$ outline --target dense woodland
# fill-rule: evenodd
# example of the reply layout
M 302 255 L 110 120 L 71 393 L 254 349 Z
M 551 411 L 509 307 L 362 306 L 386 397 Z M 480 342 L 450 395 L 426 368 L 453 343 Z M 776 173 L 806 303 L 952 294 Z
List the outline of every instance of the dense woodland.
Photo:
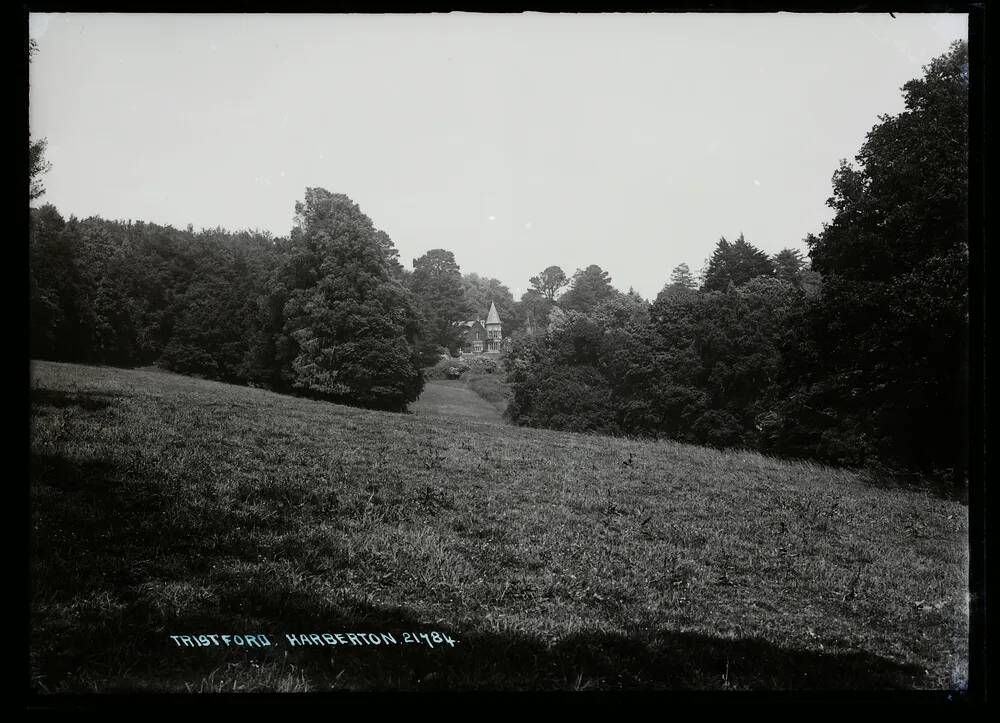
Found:
M 550 265 L 529 281 L 533 287 L 518 300 L 497 280 L 462 271 L 452 252 L 435 248 L 404 268 L 392 241 L 346 196 L 311 187 L 296 205 L 296 223 L 287 237 L 244 231 L 178 229 L 149 223 L 65 218 L 51 204 L 32 209 L 30 230 L 31 352 L 33 358 L 128 366 L 157 364 L 185 373 L 379 409 L 403 411 L 424 388 L 423 369 L 460 344 L 456 324 L 496 302 L 506 334 L 516 340 L 505 364 L 513 392 L 507 415 L 521 425 L 654 437 L 722 447 L 741 447 L 834 463 L 964 476 L 967 433 L 967 47 L 960 43 L 927 66 L 925 76 L 904 85 L 905 111 L 880 118 L 852 164 L 844 161 L 833 175 L 832 219 L 817 236 L 805 237 L 809 257 L 789 248 L 769 257 L 742 236 L 718 240 L 706 267 L 696 275 L 684 264 L 664 273 L 664 288 L 653 301 L 616 289 L 608 274 L 595 264 L 568 274 Z M 32 145 L 32 199 L 42 194 L 44 140 Z

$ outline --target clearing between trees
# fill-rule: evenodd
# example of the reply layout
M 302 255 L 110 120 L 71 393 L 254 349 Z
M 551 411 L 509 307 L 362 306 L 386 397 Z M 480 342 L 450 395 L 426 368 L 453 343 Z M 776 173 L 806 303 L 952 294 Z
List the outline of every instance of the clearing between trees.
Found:
M 31 656 L 33 688 L 39 692 L 139 690 L 194 691 L 311 691 L 337 689 L 656 689 L 955 688 L 965 685 L 967 652 L 967 509 L 957 503 L 902 489 L 875 488 L 853 472 L 735 452 L 481 423 L 462 416 L 374 412 L 160 372 L 34 362 L 31 374 Z M 172 636 L 266 635 L 266 647 L 181 645 Z M 336 634 L 389 634 L 402 642 L 406 633 L 430 633 L 427 644 L 341 644 Z M 429 389 L 445 398 L 453 388 L 435 383 Z
M 498 409 L 467 386 L 466 382 L 458 380 L 428 380 L 422 393 L 418 400 L 409 406 L 409 411 L 419 416 L 433 416 L 474 420 L 499 424 L 503 423 L 502 415 Z

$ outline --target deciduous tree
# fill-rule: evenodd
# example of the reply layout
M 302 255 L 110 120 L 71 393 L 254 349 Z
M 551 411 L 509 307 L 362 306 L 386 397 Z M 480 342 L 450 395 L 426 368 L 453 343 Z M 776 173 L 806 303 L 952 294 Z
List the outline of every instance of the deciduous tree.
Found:
M 40 177 L 43 174 L 51 170 L 51 163 L 47 162 L 44 156 L 47 144 L 45 137 L 29 142 L 29 200 L 35 200 L 45 194 L 45 189 Z M 29 39 L 28 54 L 29 59 L 39 51 L 36 39 Z
M 418 325 L 409 292 L 393 279 L 391 267 L 372 222 L 347 196 L 309 187 L 304 201 L 296 204 L 296 220 L 287 255 L 289 277 L 302 283 L 291 290 L 284 309 L 286 343 L 293 351 L 289 375 L 294 387 L 307 393 L 345 403 L 381 409 L 400 410 L 418 397 L 424 383 L 414 345 Z
M 882 458 L 906 466 L 950 469 L 961 479 L 966 451 L 968 234 L 968 51 L 963 41 L 925 67 L 924 76 L 904 84 L 905 110 L 895 115 L 882 115 L 852 163 L 842 162 L 834 176 L 834 192 L 828 203 L 835 215 L 819 235 L 809 239 L 812 267 L 823 275 L 822 303 L 816 305 L 814 319 L 822 366 L 815 371 L 811 394 L 826 399 L 837 421 L 826 437 L 837 436 L 845 458 Z
M 575 272 L 570 289 L 560 297 L 559 306 L 566 311 L 577 311 L 585 314 L 591 312 L 598 304 L 611 298 L 619 293 L 612 285 L 610 275 L 598 265 L 590 265 L 584 269 Z
M 529 281 L 533 288 L 550 301 L 554 300 L 562 288 L 569 284 L 569 280 L 564 272 L 559 266 L 554 265 L 546 268 L 536 276 L 531 277 Z
M 466 300 L 460 268 L 452 252 L 442 249 L 433 249 L 413 261 L 413 273 L 409 281 L 420 313 L 423 342 L 438 347 L 444 347 L 454 352 L 460 344 L 460 328 L 457 324 L 473 313 Z

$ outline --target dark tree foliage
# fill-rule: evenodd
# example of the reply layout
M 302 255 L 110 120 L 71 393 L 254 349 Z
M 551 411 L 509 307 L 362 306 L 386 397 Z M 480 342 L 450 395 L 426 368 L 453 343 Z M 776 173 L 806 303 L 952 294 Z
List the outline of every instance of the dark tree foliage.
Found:
M 599 304 L 590 315 L 602 328 L 609 330 L 630 329 L 639 329 L 650 323 L 650 304 L 631 288 L 628 293 L 617 295 Z
M 681 263 L 673 269 L 667 286 L 674 289 L 685 289 L 692 290 L 697 288 L 697 283 L 687 263 Z
M 670 279 L 657 296 L 657 300 L 661 300 L 667 296 L 691 294 L 697 292 L 698 286 L 696 281 L 687 264 L 683 263 L 675 267 L 671 273 Z
M 29 143 L 29 196 L 30 200 L 35 200 L 41 197 L 45 192 L 45 188 L 40 177 L 51 169 L 51 163 L 45 160 L 45 152 L 47 144 L 47 140 L 43 138 Z
M 461 332 L 458 323 L 477 312 L 469 306 L 463 285 L 461 272 L 452 252 L 442 249 L 433 249 L 413 261 L 413 272 L 409 280 L 409 288 L 413 292 L 421 322 L 420 344 L 424 347 L 429 347 L 435 351 L 442 346 L 455 354 L 460 346 Z M 437 360 L 432 358 L 431 363 Z
M 40 177 L 43 174 L 51 170 L 51 163 L 47 162 L 44 156 L 47 144 L 45 137 L 34 141 L 29 141 L 29 199 L 33 201 L 44 195 L 45 189 Z M 36 39 L 29 39 L 28 50 L 29 61 L 39 50 Z
M 560 297 L 559 306 L 565 311 L 575 311 L 586 314 L 592 311 L 598 304 L 615 296 L 619 293 L 612 285 L 610 275 L 598 265 L 590 265 L 584 269 L 576 271 L 573 277 L 571 287 Z
M 508 356 L 508 380 L 512 385 L 513 399 L 508 408 L 510 418 L 523 424 L 579 431 L 617 433 L 641 431 L 629 424 L 622 402 L 627 378 L 643 355 L 645 335 L 649 328 L 649 304 L 635 293 L 615 296 L 598 305 L 590 315 L 574 311 L 563 312 L 548 333 L 519 341 Z
M 370 219 L 346 196 L 317 188 L 308 188 L 304 202 L 296 203 L 296 225 L 285 250 L 281 272 L 288 296 L 284 306 L 284 326 L 278 343 L 283 379 L 291 382 L 291 386 L 308 394 L 348 404 L 399 411 L 418 397 L 424 383 L 415 346 L 418 324 L 410 293 L 393 278 L 390 258 Z
M 772 257 L 772 261 L 775 277 L 790 283 L 811 297 L 817 295 L 821 281 L 820 275 L 811 268 L 809 260 L 798 249 L 784 248 Z M 806 239 L 808 245 L 813 236 L 809 235 Z
M 32 352 L 33 357 L 127 365 L 161 363 L 169 368 L 226 380 L 242 380 L 241 368 L 248 344 L 244 333 L 268 263 L 266 257 L 272 244 L 268 237 L 257 234 L 230 234 L 219 229 L 199 235 L 153 224 L 113 222 L 97 218 L 64 222 L 52 206 L 32 210 L 30 253 Z M 194 363 L 196 357 L 215 359 L 210 363 Z
M 512 386 L 513 396 L 507 410 L 508 417 L 525 426 L 554 428 L 578 432 L 616 432 L 615 417 L 616 410 L 611 387 L 599 368 L 603 329 L 591 319 L 576 312 L 569 312 L 566 322 L 559 330 L 539 338 L 527 337 L 516 342 L 508 358 L 508 381 Z
M 794 345 L 801 326 L 791 321 L 804 302 L 804 294 L 788 282 L 763 277 L 720 293 L 666 287 L 652 306 L 635 294 L 619 295 L 600 304 L 589 314 L 569 311 L 548 334 L 513 350 L 508 368 L 514 399 L 507 411 L 513 420 L 530 425 L 670 438 L 700 444 L 776 449 L 773 417 L 787 383 L 784 377 L 786 347 Z M 558 380 L 559 394 L 545 384 L 546 379 Z
M 968 81 L 966 44 L 957 42 L 947 54 L 929 63 L 923 77 L 904 84 L 905 110 L 896 116 L 882 116 L 851 165 L 843 162 L 834 176 L 834 194 L 828 202 L 836 215 L 819 236 L 809 238 L 812 267 L 823 275 L 823 291 L 812 317 L 820 362 L 808 375 L 804 394 L 811 407 L 826 408 L 833 422 L 821 435 L 824 454 L 838 461 L 856 462 L 877 458 L 896 465 L 926 469 L 951 469 L 958 479 L 964 466 L 966 439 L 968 161 L 967 138 Z
M 515 347 L 508 364 L 514 398 L 508 413 L 521 424 L 662 437 L 723 447 L 741 447 L 844 465 L 869 465 L 933 473 L 950 470 L 960 482 L 965 459 L 967 378 L 967 182 L 966 129 L 967 65 L 965 44 L 928 65 L 925 77 L 905 85 L 906 110 L 897 116 L 883 116 L 852 165 L 843 164 L 834 176 L 833 219 L 818 236 L 806 236 L 811 262 L 789 248 L 770 258 L 741 238 L 731 244 L 722 239 L 708 265 L 702 289 L 691 289 L 688 275 L 679 267 L 648 310 L 632 294 L 564 313 L 552 310 L 546 332 Z M 559 302 L 570 309 L 571 290 Z
M 563 270 L 558 266 L 553 265 L 546 268 L 536 276 L 531 277 L 529 281 L 533 289 L 550 301 L 553 301 L 563 287 L 570 283 Z
M 746 241 L 742 232 L 735 242 L 730 242 L 721 237 L 709 261 L 702 288 L 706 291 L 725 291 L 729 285 L 738 286 L 758 276 L 773 276 L 774 270 L 770 258 L 762 251 Z
M 656 330 L 650 362 L 653 384 L 648 390 L 651 409 L 658 414 L 669 436 L 720 446 L 758 447 L 759 418 L 773 406 L 783 375 L 782 335 L 790 331 L 789 316 L 802 303 L 802 295 L 789 284 L 773 279 L 759 278 L 725 292 L 661 295 L 652 311 Z M 658 379 L 668 380 L 665 390 L 658 389 Z
M 399 261 L 399 253 L 388 234 L 381 230 L 376 230 L 375 235 L 375 241 L 382 251 L 391 275 L 402 283 L 406 274 L 403 266 Z
M 183 293 L 177 299 L 176 322 L 162 356 L 163 364 L 175 370 L 227 381 L 248 381 L 253 378 L 247 365 L 255 329 L 254 320 L 257 297 L 262 287 L 264 277 L 273 261 L 273 243 L 269 236 L 247 234 L 233 235 L 217 229 L 197 235 L 192 251 L 196 268 Z
M 807 263 L 801 252 L 797 249 L 785 248 L 773 256 L 772 261 L 775 277 L 796 285 L 807 266 Z
M 410 293 L 399 282 L 397 253 L 386 233 L 378 232 L 350 200 L 319 189 L 307 189 L 306 203 L 298 204 L 298 225 L 289 239 L 273 239 L 268 233 L 182 230 L 154 224 L 108 221 L 98 218 L 64 220 L 52 205 L 32 210 L 29 244 L 30 346 L 33 358 L 123 365 L 159 364 L 173 370 L 226 381 L 252 383 L 358 405 L 399 410 L 419 395 L 423 382 L 413 349 L 418 327 Z
M 515 302 L 509 288 L 496 279 L 481 276 L 475 273 L 462 274 L 462 283 L 466 307 L 471 311 L 469 318 L 485 318 L 491 303 L 495 303 L 499 315 L 501 319 L 504 336 L 510 336 L 518 330 L 518 320 L 515 314 Z
M 67 223 L 53 205 L 46 205 L 38 209 L 32 209 L 29 240 L 30 318 L 30 350 L 33 357 L 87 361 L 94 360 L 98 322 L 94 309 L 96 290 L 80 259 L 81 243 L 80 223 L 73 217 Z
M 555 304 L 536 289 L 528 289 L 521 297 L 512 310 L 514 321 L 509 334 L 505 324 L 505 335 L 515 338 L 519 336 L 535 336 L 545 331 L 549 322 L 549 316 Z

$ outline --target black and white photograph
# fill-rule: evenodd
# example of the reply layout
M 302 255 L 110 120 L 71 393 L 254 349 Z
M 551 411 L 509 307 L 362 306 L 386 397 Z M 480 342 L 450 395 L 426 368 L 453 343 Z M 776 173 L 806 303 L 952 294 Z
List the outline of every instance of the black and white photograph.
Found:
M 967 701 L 976 661 L 976 507 L 977 301 L 969 288 L 976 257 L 975 214 L 975 57 L 969 9 L 928 12 L 25 12 L 30 320 L 29 693 L 32 706 L 128 693 L 213 701 L 229 695 L 368 692 L 629 691 L 740 693 L 919 693 Z

